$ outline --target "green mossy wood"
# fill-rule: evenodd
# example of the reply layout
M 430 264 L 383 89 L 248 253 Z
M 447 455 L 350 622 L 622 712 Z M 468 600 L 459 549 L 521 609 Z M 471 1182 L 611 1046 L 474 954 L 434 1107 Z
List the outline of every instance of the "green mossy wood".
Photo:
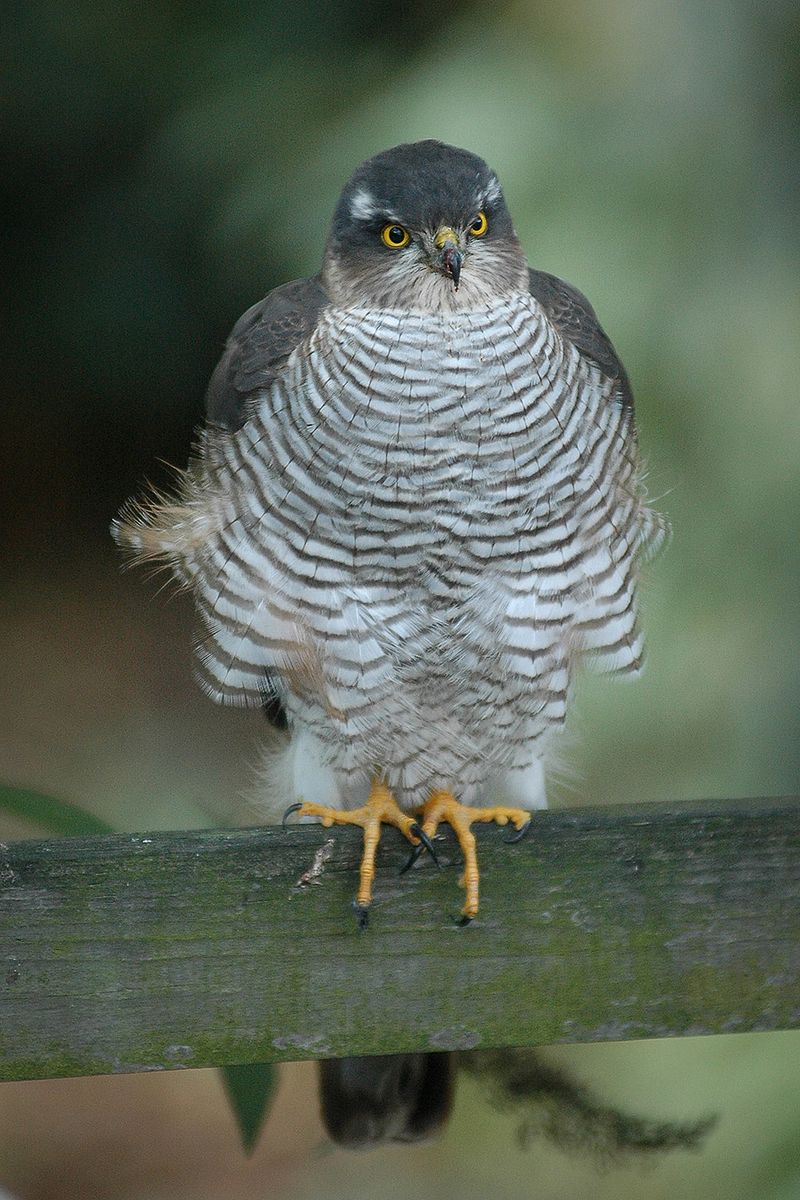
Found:
M 800 800 L 774 800 L 563 811 L 536 815 L 528 838 L 509 847 L 495 826 L 479 832 L 483 906 L 478 921 L 464 929 L 453 923 L 460 904 L 457 848 L 448 836 L 441 842 L 442 871 L 428 860 L 400 879 L 408 847 L 392 829 L 383 834 L 370 929 L 359 933 L 351 906 L 360 851 L 359 833 L 313 826 L 29 841 L 3 845 L 0 863 L 0 1079 L 17 1079 L 432 1049 L 488 1047 L 775 1029 L 800 1026 Z

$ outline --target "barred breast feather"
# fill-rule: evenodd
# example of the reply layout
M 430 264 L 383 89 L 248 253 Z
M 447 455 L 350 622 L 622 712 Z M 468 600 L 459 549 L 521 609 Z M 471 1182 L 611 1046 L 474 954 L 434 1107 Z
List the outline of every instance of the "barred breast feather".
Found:
M 257 704 L 273 693 L 287 712 L 295 756 L 299 746 L 325 766 L 329 803 L 354 804 L 371 773 L 382 773 L 402 804 L 421 803 L 426 787 L 450 787 L 468 803 L 495 787 L 529 807 L 541 802 L 540 763 L 549 734 L 563 722 L 573 673 L 580 660 L 613 672 L 636 672 L 643 652 L 635 605 L 639 557 L 662 538 L 665 526 L 644 504 L 630 394 L 621 368 L 579 293 L 554 289 L 553 277 L 532 273 L 530 292 L 508 294 L 481 309 L 442 313 L 336 307 L 317 293 L 312 327 L 249 392 L 245 412 L 207 427 L 179 500 L 128 520 L 119 536 L 140 553 L 166 556 L 193 593 L 201 621 L 198 661 L 202 683 L 216 700 Z

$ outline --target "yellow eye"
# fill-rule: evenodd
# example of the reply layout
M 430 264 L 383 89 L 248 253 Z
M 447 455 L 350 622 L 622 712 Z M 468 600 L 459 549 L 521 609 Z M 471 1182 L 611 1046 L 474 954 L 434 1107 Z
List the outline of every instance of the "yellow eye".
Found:
M 481 237 L 485 235 L 488 229 L 488 221 L 485 212 L 481 211 L 469 227 L 469 232 L 471 236 L 477 237 Z
M 407 230 L 402 226 L 395 224 L 389 224 L 384 226 L 381 232 L 381 239 L 386 246 L 392 249 L 400 249 L 406 246 L 410 240 L 410 236 Z

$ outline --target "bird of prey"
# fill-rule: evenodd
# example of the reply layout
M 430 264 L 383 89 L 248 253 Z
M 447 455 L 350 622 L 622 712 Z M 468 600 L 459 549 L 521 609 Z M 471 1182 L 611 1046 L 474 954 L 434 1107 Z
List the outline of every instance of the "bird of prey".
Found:
M 336 205 L 319 274 L 275 288 L 237 321 L 207 391 L 207 425 L 175 498 L 157 496 L 129 505 L 113 528 L 118 541 L 143 559 L 167 561 L 194 597 L 201 627 L 196 663 L 204 688 L 219 702 L 262 705 L 278 730 L 264 770 L 264 795 L 325 823 L 359 824 L 365 832 L 356 911 L 366 925 L 381 824 L 396 825 L 418 856 L 444 821 L 453 827 L 463 852 L 464 923 L 479 912 L 479 879 L 473 823 L 491 820 L 523 831 L 545 801 L 544 766 L 566 714 L 575 672 L 582 662 L 616 673 L 637 672 L 643 653 L 635 606 L 638 563 L 663 537 L 665 525 L 647 505 L 641 478 L 632 397 L 626 373 L 585 296 L 553 275 L 528 267 L 496 174 L 474 154 L 430 139 L 381 152 L 355 169 Z M 449 1086 L 425 1056 L 406 1056 L 374 1080 L 334 1069 L 327 1086 L 334 1108 L 361 1087 L 381 1113 L 340 1129 L 342 1140 L 414 1137 L 440 1120 L 446 1101 L 420 1106 L 422 1096 L 446 1096 Z

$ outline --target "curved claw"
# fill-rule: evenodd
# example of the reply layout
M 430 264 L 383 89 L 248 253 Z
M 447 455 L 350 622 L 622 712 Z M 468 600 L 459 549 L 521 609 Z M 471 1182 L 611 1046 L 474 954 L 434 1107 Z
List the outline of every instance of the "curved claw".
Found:
M 522 840 L 528 832 L 532 823 L 532 819 L 529 819 L 522 827 L 503 839 L 505 844 L 513 844 Z
M 302 803 L 298 802 L 299 803 L 294 803 L 287 808 L 284 813 L 282 819 L 282 827 L 286 827 L 287 818 L 292 814 L 298 811 L 302 808 Z
M 436 865 L 440 867 L 438 856 L 432 840 L 419 823 L 415 822 L 410 828 L 410 832 L 419 839 L 420 845 L 428 851 Z
M 409 871 L 413 865 L 417 862 L 422 853 L 425 848 L 424 844 L 420 841 L 419 843 L 413 846 L 407 862 L 400 869 L 399 874 L 402 875 Z
M 458 927 L 465 927 L 472 923 L 473 917 L 469 915 L 465 914 L 461 914 L 458 918 L 455 918 L 455 922 Z
M 424 850 L 428 851 L 437 867 L 442 869 L 432 840 L 418 823 L 414 823 L 408 831 L 419 839 L 418 843 L 413 847 L 408 859 L 398 874 L 403 875 L 417 862 Z

